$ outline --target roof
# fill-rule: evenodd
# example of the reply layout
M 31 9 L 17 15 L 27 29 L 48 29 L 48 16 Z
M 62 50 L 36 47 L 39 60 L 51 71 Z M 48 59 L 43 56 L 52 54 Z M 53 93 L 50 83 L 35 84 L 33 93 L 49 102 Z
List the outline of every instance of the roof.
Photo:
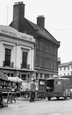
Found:
M 42 28 L 36 24 L 35 24 L 27 19 L 25 18 L 27 21 L 32 27 L 36 32 L 37 30 L 38 36 L 39 34 L 42 38 L 43 37 L 56 44 L 59 46 L 60 46 L 60 42 L 55 39 L 45 28 Z
M 25 19 L 31 27 L 37 32 L 37 35 L 42 37 L 50 41 L 51 42 L 56 43 L 54 44 L 58 45 L 59 48 L 60 44 L 60 41 L 57 41 L 45 28 L 42 28 L 36 24 L 30 21 L 24 17 L 24 21 Z M 11 26 L 13 27 L 13 20 L 10 25 Z
M 72 61 L 64 63 L 60 63 L 59 66 L 60 67 L 69 67 L 67 66 L 72 65 Z

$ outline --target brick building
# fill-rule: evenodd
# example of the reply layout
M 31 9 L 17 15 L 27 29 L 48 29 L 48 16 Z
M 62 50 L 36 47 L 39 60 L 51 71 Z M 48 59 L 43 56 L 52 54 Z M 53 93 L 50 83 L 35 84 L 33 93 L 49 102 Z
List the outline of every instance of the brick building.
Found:
M 14 4 L 13 9 L 13 20 L 10 24 L 10 26 L 14 28 L 20 32 L 25 33 L 26 33 L 33 36 L 36 40 L 35 49 L 35 53 L 34 57 L 35 61 L 34 66 L 36 71 L 35 74 L 36 79 L 41 78 L 47 78 L 52 75 L 57 74 L 58 74 L 58 49 L 60 45 L 60 42 L 58 41 L 46 30 L 44 24 L 45 26 L 45 20 L 44 16 L 38 16 L 37 19 L 37 24 L 36 24 L 25 18 L 25 4 L 24 6 L 23 2 L 18 2 Z

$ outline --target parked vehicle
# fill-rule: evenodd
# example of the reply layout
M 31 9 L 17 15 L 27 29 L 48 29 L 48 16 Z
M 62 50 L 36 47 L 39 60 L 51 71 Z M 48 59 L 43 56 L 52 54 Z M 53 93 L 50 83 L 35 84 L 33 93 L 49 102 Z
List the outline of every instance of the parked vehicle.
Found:
M 56 97 L 58 100 L 60 97 L 64 97 L 65 100 L 67 97 L 71 97 L 70 92 L 70 80 L 67 78 L 49 78 L 51 79 L 47 79 L 46 82 L 46 98 L 47 96 L 49 101 L 52 97 Z
M 47 80 L 43 79 L 39 79 L 39 88 L 38 89 L 39 97 L 45 97 L 46 98 L 47 96 L 48 100 L 51 100 L 52 97 L 56 97 L 58 100 L 60 97 L 64 97 L 65 100 L 68 96 L 69 97 L 71 98 L 72 94 L 71 96 L 70 89 L 70 80 L 67 78 L 48 78 Z
M 44 99 L 43 98 L 45 99 L 46 97 L 46 80 L 44 79 L 39 79 L 38 84 L 38 98 Z

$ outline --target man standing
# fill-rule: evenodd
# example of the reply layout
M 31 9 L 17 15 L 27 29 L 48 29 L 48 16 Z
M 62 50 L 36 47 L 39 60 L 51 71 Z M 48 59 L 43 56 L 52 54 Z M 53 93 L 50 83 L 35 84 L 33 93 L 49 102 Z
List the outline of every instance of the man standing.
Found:
M 34 101 L 35 97 L 36 86 L 35 83 L 35 79 L 32 79 L 30 88 L 31 88 L 30 101 L 30 102 Z

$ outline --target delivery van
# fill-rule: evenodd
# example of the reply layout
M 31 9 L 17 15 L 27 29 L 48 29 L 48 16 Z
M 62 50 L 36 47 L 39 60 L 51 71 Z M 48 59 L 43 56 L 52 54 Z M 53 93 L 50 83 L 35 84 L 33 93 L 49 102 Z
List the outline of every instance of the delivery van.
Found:
M 46 98 L 47 96 L 48 100 L 51 100 L 52 97 L 56 97 L 58 100 L 60 97 L 64 97 L 65 100 L 67 97 L 71 97 L 70 94 L 70 80 L 67 78 L 48 78 L 46 81 Z

